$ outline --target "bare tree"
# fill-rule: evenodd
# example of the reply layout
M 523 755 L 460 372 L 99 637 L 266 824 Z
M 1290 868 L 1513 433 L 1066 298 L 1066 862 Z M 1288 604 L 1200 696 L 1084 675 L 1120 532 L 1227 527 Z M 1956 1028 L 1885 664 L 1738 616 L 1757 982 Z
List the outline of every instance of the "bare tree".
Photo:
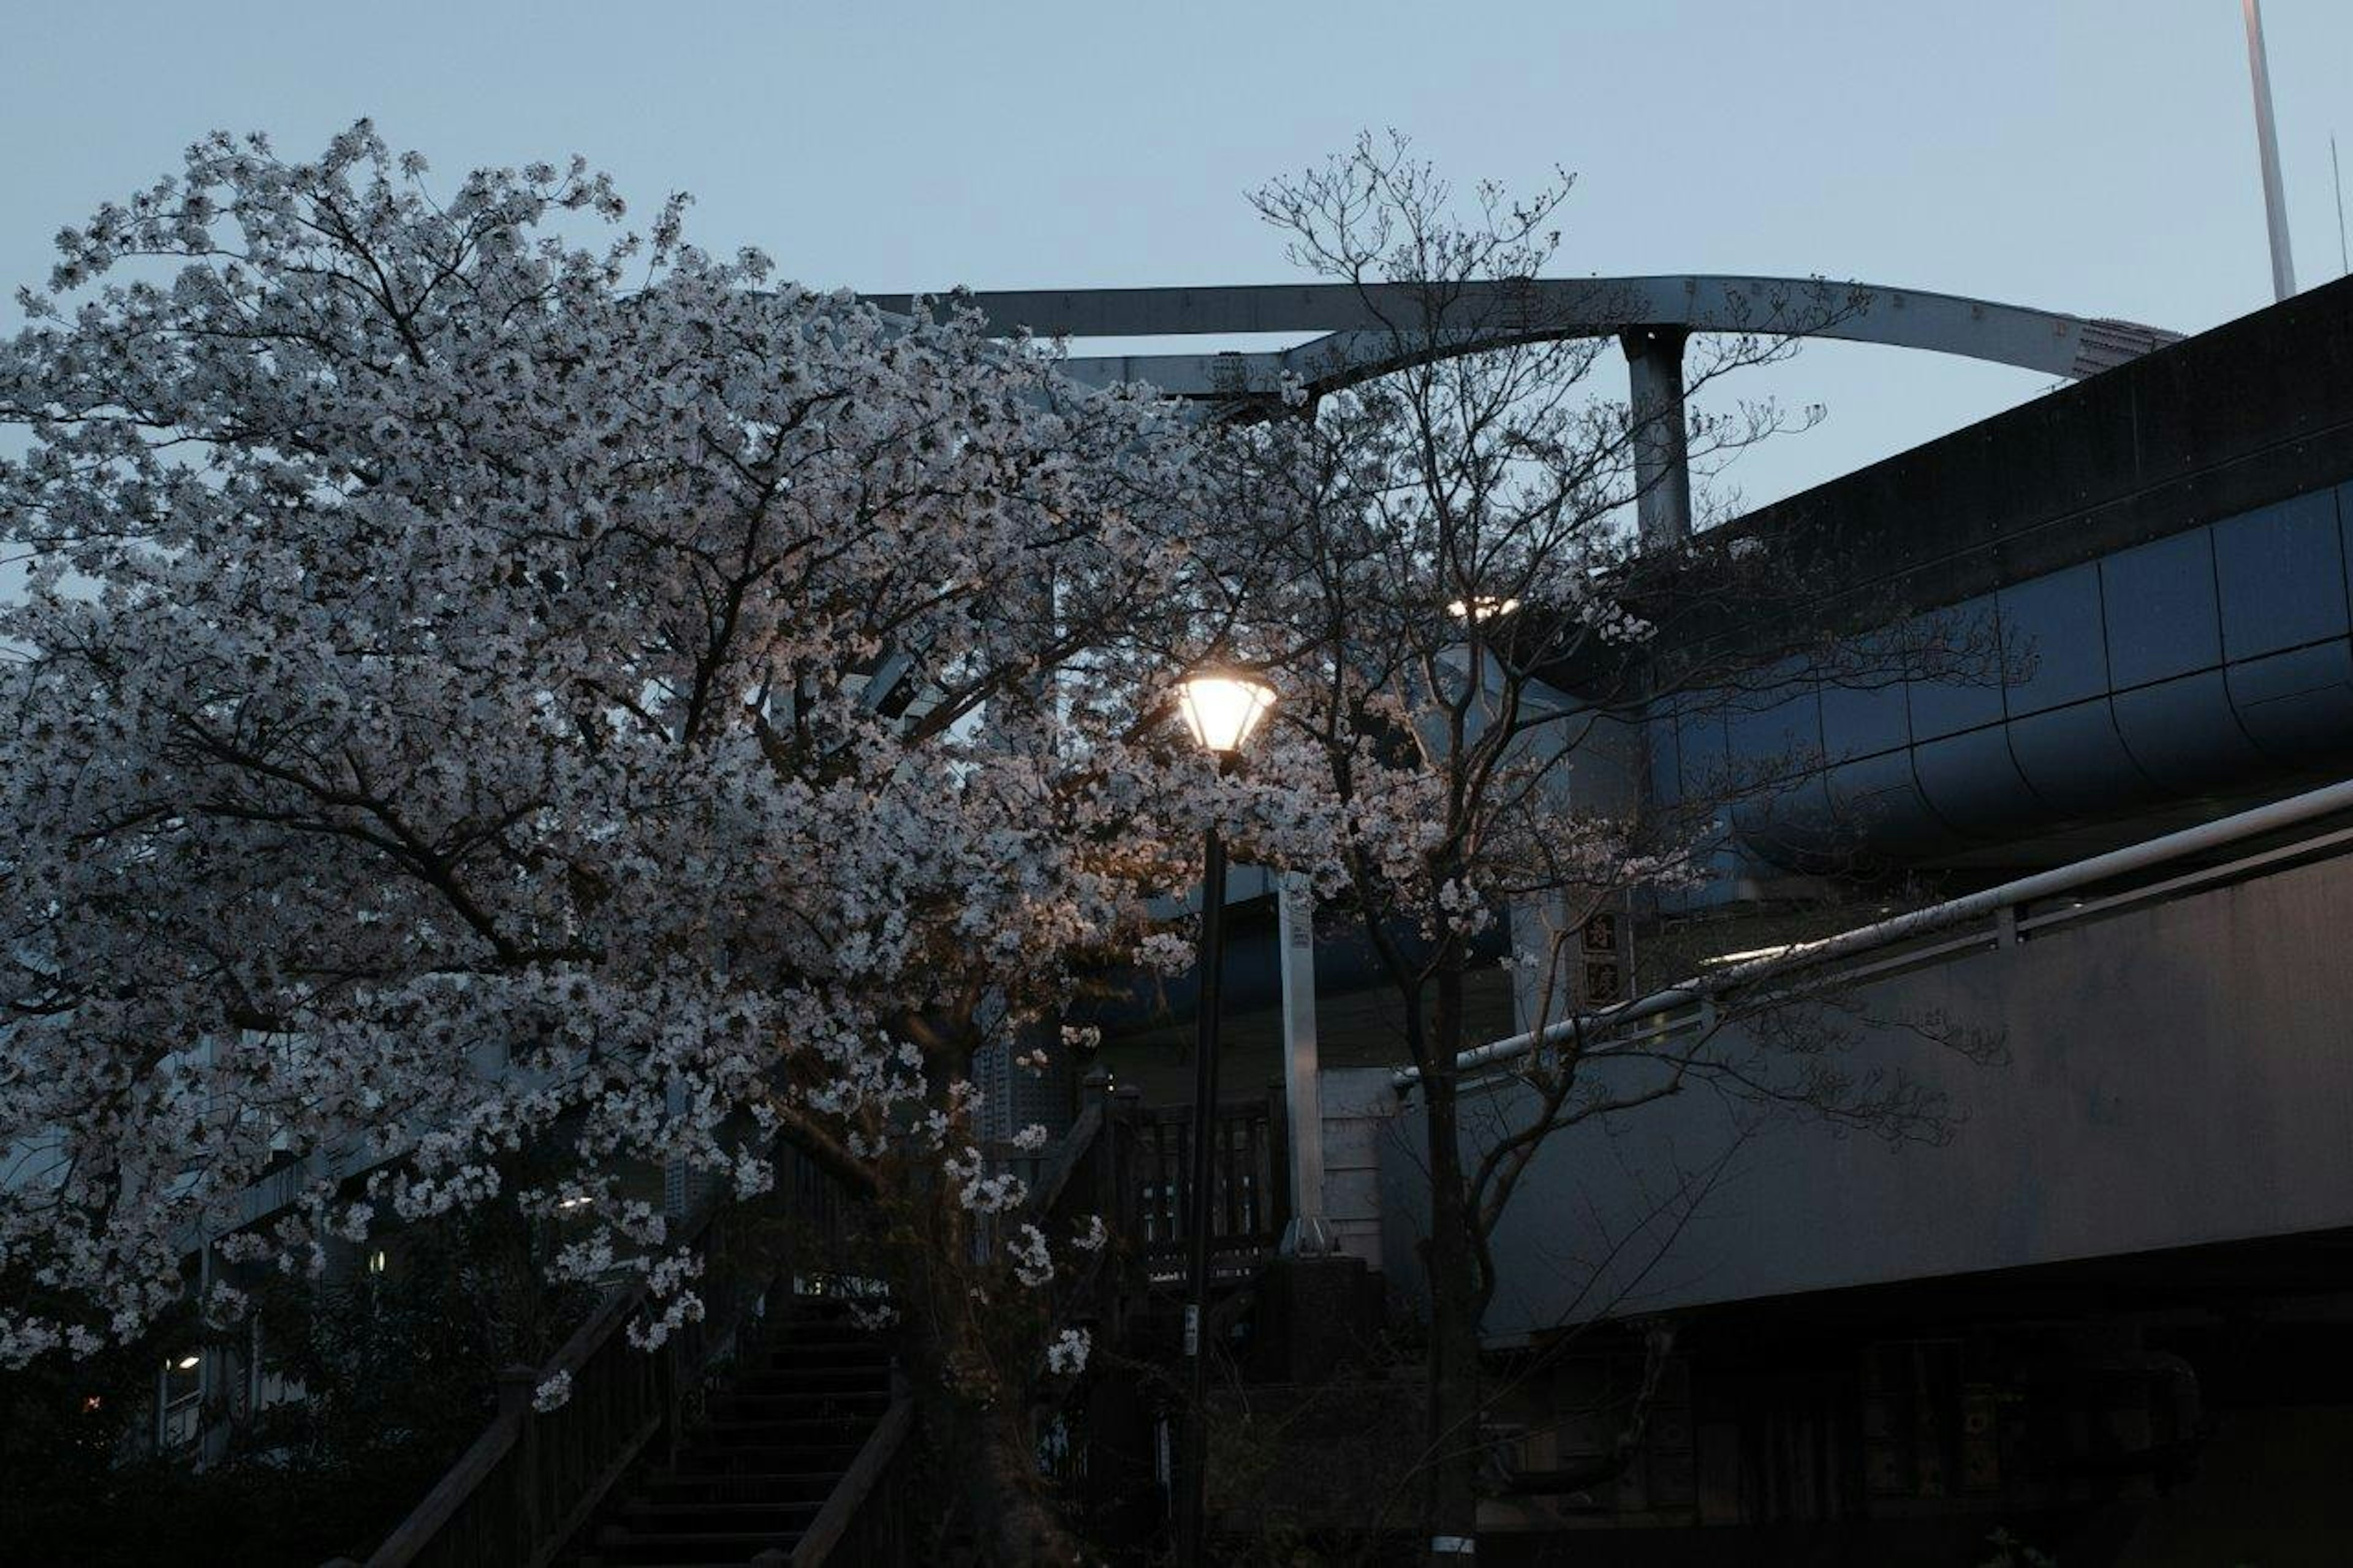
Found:
M 1373 328 L 1337 338 L 1319 376 L 1282 390 L 1293 416 L 1234 430 L 1221 527 L 1206 542 L 1224 598 L 1205 606 L 1204 644 L 1264 663 L 1285 690 L 1280 731 L 1259 772 L 1323 812 L 1265 830 L 1263 852 L 1314 869 L 1322 896 L 1353 909 L 1403 1006 L 1405 1047 L 1427 1109 L 1429 1419 L 1424 1522 L 1433 1561 L 1458 1563 L 1475 1531 L 1482 1385 L 1479 1328 L 1497 1286 L 1494 1228 L 1546 1139 L 1704 1083 L 1762 1107 L 1790 1108 L 1902 1137 L 1936 1135 L 1942 1105 L 1910 1079 L 1851 1069 L 1821 984 L 1750 985 L 1701 1027 L 1629 1040 L 1577 1021 L 1588 998 L 1564 994 L 1567 951 L 1593 916 L 1651 909 L 1700 879 L 1730 806 L 1766 795 L 1801 758 L 1726 768 L 1708 787 L 1663 796 L 1646 788 L 1645 725 L 1662 714 L 1771 700 L 1795 658 L 1815 678 L 1870 685 L 1928 667 L 1982 668 L 1992 649 L 1970 628 L 1928 623 L 1862 651 L 1821 634 L 1757 640 L 1758 626 L 1798 626 L 1813 584 L 1763 541 L 1637 531 L 1688 463 L 1704 482 L 1751 445 L 1814 418 L 1727 396 L 1724 378 L 1789 354 L 1796 339 L 1869 303 L 1829 284 L 1753 303 L 1753 321 L 1693 344 L 1680 397 L 1613 397 L 1594 384 L 1613 331 L 1639 308 L 1605 288 L 1549 286 L 1567 176 L 1519 199 L 1482 183 L 1463 201 L 1399 140 L 1366 137 L 1322 167 L 1259 190 L 1252 201 L 1306 271 L 1353 289 Z M 1479 1043 L 1472 1005 L 1498 920 L 1510 921 L 1526 1014 L 1561 1025 L 1510 1066 L 1527 1086 L 1502 1121 L 1474 1127 L 1462 1110 L 1463 1052 Z M 1627 328 L 1629 353 L 1650 352 L 1638 326 Z

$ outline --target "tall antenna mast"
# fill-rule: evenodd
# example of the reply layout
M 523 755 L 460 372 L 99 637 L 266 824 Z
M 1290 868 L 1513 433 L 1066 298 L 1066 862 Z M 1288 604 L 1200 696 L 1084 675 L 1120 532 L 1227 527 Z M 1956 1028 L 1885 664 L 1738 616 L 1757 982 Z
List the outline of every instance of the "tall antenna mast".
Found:
M 2242 0 L 2247 37 L 2275 298 L 2284 300 L 2295 291 L 2292 257 L 2283 196 L 2270 86 L 2258 0 Z
M 2340 243 L 2340 276 L 2353 274 L 2353 253 L 2348 255 L 2342 176 L 2337 156 L 2337 139 L 2332 132 L 2330 142 L 2333 183 L 2335 189 Z

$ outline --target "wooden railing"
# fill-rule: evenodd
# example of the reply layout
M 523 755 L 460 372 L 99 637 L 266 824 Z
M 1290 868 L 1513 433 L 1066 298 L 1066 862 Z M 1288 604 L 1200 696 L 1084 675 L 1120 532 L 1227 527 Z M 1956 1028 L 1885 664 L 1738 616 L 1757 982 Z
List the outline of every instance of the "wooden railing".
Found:
M 907 1494 L 911 1465 L 908 1441 L 913 1427 L 914 1405 L 906 1389 L 894 1379 L 893 1397 L 884 1415 L 807 1530 L 788 1560 L 791 1568 L 813 1568 L 836 1563 L 844 1568 L 910 1568 L 915 1562 L 914 1500 Z M 754 1568 L 783 1568 L 786 1561 L 779 1551 L 754 1560 Z
M 1145 1107 L 1135 1089 L 1113 1089 L 1101 1075 L 1090 1079 L 1071 1131 L 1050 1150 L 1026 1153 L 1005 1145 L 987 1150 L 993 1169 L 1019 1176 L 1030 1189 L 1025 1205 L 973 1229 L 975 1261 L 999 1255 L 1007 1239 L 1024 1223 L 1036 1224 L 1049 1237 L 1059 1262 L 1071 1265 L 1070 1240 L 1090 1215 L 1099 1215 L 1124 1253 L 1156 1283 L 1182 1275 L 1189 1244 L 1193 1114 L 1191 1107 Z M 1275 1250 L 1290 1215 L 1286 1116 L 1279 1085 L 1261 1098 L 1221 1102 L 1212 1125 L 1211 1258 L 1213 1274 L 1227 1279 L 1251 1274 Z
M 1186 1268 L 1194 1195 L 1190 1177 L 1195 1121 L 1192 1107 L 1145 1107 L 1134 1090 L 1109 1094 L 1107 1115 L 1112 1127 L 1107 1194 L 1116 1207 L 1104 1217 L 1134 1250 L 1149 1280 L 1159 1284 L 1182 1278 Z M 1289 1217 L 1287 1123 L 1279 1089 L 1259 1099 L 1221 1102 L 1211 1125 L 1213 1186 L 1208 1195 L 1212 1275 L 1226 1279 L 1252 1274 L 1273 1254 Z
M 649 1448 L 674 1445 L 700 1415 L 712 1383 L 734 1352 L 756 1340 L 775 1297 L 789 1292 L 795 1269 L 820 1268 L 841 1238 L 847 1205 L 839 1188 L 804 1155 L 779 1145 L 775 1194 L 758 1206 L 729 1207 L 715 1194 L 683 1233 L 704 1259 L 695 1288 L 706 1309 L 701 1321 L 681 1325 L 654 1352 L 639 1349 L 624 1331 L 649 1305 L 644 1284 L 615 1289 L 544 1367 L 515 1367 L 501 1376 L 497 1415 L 484 1432 L 366 1563 L 371 1568 L 542 1568 L 594 1511 L 616 1480 Z M 569 1398 L 549 1412 L 533 1408 L 536 1389 L 558 1378 L 569 1379 Z
M 631 1345 L 624 1328 L 647 1307 L 643 1287 L 616 1291 L 543 1368 L 513 1368 L 501 1379 L 497 1417 L 369 1561 L 365 1568 L 542 1568 L 593 1513 L 615 1482 L 643 1455 L 679 1442 L 731 1353 L 761 1331 L 763 1300 L 789 1289 L 795 1270 L 822 1268 L 807 1243 L 829 1252 L 841 1237 L 848 1205 L 841 1190 L 798 1152 L 779 1147 L 776 1204 L 791 1223 L 755 1232 L 714 1202 L 687 1234 L 702 1250 L 704 1320 L 681 1327 L 653 1353 Z M 1183 1278 L 1192 1199 L 1189 1176 L 1194 1120 L 1190 1108 L 1145 1108 L 1136 1090 L 1113 1090 L 1098 1076 L 1070 1133 L 1049 1152 L 993 1152 L 1031 1187 L 1023 1208 L 982 1230 L 993 1249 L 1018 1223 L 1036 1223 L 1055 1247 L 1052 1321 L 1119 1339 L 1119 1316 L 1145 1290 Z M 1278 1089 L 1263 1098 L 1222 1102 L 1212 1123 L 1211 1270 L 1222 1279 L 1248 1277 L 1273 1254 L 1289 1215 L 1284 1112 Z M 913 1562 L 908 1526 L 913 1405 L 902 1390 L 788 1561 L 797 1568 L 829 1563 L 892 1568 Z M 560 1373 L 570 1379 L 569 1399 L 548 1413 L 532 1408 L 535 1390 Z M 1069 1245 L 1091 1215 L 1103 1218 L 1110 1245 L 1088 1253 Z

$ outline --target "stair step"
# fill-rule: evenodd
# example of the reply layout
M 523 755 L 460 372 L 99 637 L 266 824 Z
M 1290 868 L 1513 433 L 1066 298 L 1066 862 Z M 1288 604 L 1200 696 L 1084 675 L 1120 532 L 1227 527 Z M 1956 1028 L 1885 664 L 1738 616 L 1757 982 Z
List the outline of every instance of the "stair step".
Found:
M 829 1436 L 847 1429 L 863 1429 L 872 1425 L 871 1413 L 846 1412 L 838 1414 L 810 1414 L 754 1413 L 742 1415 L 723 1414 L 705 1421 L 694 1441 L 699 1446 L 704 1436 L 723 1438 L 754 1435 L 788 1438 L 805 1436 Z
M 773 1399 L 785 1397 L 873 1399 L 887 1400 L 891 1384 L 883 1368 L 860 1369 L 862 1377 L 839 1376 L 820 1378 L 807 1373 L 773 1372 L 740 1375 L 723 1390 L 723 1395 Z
M 847 1469 L 867 1436 L 862 1431 L 838 1443 L 786 1445 L 747 1443 L 731 1448 L 694 1449 L 681 1457 L 676 1472 L 680 1477 L 730 1478 L 754 1474 L 800 1473 Z
M 886 1408 L 892 1393 L 889 1384 L 877 1380 L 829 1383 L 814 1386 L 781 1376 L 740 1379 L 733 1388 L 711 1395 L 713 1407 L 736 1400 L 748 1402 L 748 1408 L 781 1408 L 784 1402 L 796 1401 L 812 1405 L 836 1404 L 865 1413 Z
M 660 1502 L 631 1499 L 624 1506 L 623 1511 L 634 1520 L 640 1517 L 659 1521 L 685 1518 L 718 1517 L 744 1518 L 757 1514 L 776 1514 L 812 1515 L 824 1505 L 822 1497 L 791 1500 L 715 1501 L 697 1500 Z
M 671 1473 L 647 1478 L 647 1489 L 669 1498 L 681 1492 L 723 1493 L 757 1498 L 772 1497 L 821 1501 L 839 1481 L 840 1471 L 828 1469 L 804 1471 L 755 1471 L 690 1474 Z
M 797 1341 L 804 1340 L 881 1344 L 885 1340 L 879 1331 L 865 1328 L 847 1319 L 816 1318 L 787 1318 L 776 1326 L 779 1333 L 786 1340 Z
M 788 1346 L 770 1351 L 746 1371 L 777 1371 L 796 1373 L 816 1371 L 857 1371 L 870 1373 L 887 1373 L 892 1359 L 886 1350 L 878 1346 Z
M 677 1473 L 686 1476 L 735 1476 L 761 1473 L 847 1470 L 865 1437 L 861 1432 L 854 1439 L 828 1444 L 746 1443 L 732 1448 L 692 1451 L 680 1458 Z
M 858 1359 L 888 1359 L 889 1346 L 870 1336 L 825 1335 L 792 1333 L 780 1338 L 769 1352 L 775 1357 L 794 1357 L 809 1360 L 843 1356 Z
M 887 1389 L 765 1393 L 735 1392 L 716 1396 L 712 1405 L 727 1419 L 810 1419 L 828 1417 L 878 1417 L 888 1406 L 890 1396 Z
M 754 1554 L 778 1546 L 787 1549 L 797 1540 L 799 1531 L 736 1531 L 640 1532 L 634 1531 L 615 1531 L 596 1543 L 596 1553 L 609 1563 L 638 1564 L 649 1563 L 745 1563 Z
M 889 1369 L 886 1360 L 876 1358 L 873 1362 L 847 1364 L 828 1363 L 788 1370 L 748 1368 L 739 1374 L 735 1386 L 747 1389 L 775 1386 L 788 1390 L 842 1386 L 887 1388 Z

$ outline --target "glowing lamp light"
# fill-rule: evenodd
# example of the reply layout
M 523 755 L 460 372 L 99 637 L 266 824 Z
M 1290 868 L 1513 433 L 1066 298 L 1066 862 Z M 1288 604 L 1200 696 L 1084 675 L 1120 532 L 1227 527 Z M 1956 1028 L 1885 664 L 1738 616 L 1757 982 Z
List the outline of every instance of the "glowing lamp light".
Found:
M 176 1370 L 186 1371 L 195 1369 L 199 1364 L 199 1357 L 195 1354 L 189 1354 L 179 1359 L 174 1364 Z
M 1457 599 L 1447 605 L 1449 614 L 1458 619 L 1477 623 L 1514 613 L 1521 606 L 1519 598 L 1480 595 L 1466 600 Z
M 1187 677 L 1177 688 L 1179 711 L 1189 732 L 1205 750 L 1220 756 L 1239 752 L 1272 709 L 1276 695 L 1272 686 L 1250 676 L 1230 671 L 1202 670 Z

